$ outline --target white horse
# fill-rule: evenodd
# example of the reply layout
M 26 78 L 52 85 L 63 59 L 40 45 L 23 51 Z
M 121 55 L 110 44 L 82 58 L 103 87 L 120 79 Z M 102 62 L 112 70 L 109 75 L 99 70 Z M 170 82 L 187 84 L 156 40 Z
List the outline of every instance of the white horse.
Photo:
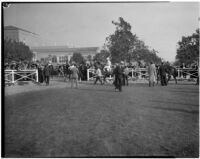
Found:
M 111 62 L 109 57 L 108 56 L 107 61 L 106 67 L 105 65 L 103 69 L 104 75 L 104 83 L 106 80 L 106 78 L 111 76 L 112 74 Z

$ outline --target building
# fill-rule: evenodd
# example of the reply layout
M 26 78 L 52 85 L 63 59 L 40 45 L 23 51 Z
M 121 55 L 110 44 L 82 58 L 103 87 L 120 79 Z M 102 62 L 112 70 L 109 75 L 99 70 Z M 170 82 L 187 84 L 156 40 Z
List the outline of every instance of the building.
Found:
M 94 55 L 98 53 L 99 49 L 98 47 L 88 47 L 74 48 L 70 48 L 67 46 L 41 46 L 43 43 L 40 36 L 38 34 L 28 31 L 24 29 L 13 26 L 5 26 L 4 29 L 4 39 L 9 39 L 14 41 L 26 43 L 25 44 L 30 47 L 30 50 L 34 53 L 33 60 L 34 61 L 38 61 L 49 60 L 53 61 L 51 62 L 57 64 L 61 64 L 65 63 L 70 60 L 74 52 L 75 53 L 81 53 L 84 58 L 87 59 L 89 55 L 92 60 L 94 56 Z
M 39 44 L 39 40 L 40 38 L 38 34 L 28 31 L 24 29 L 13 26 L 5 26 L 4 29 L 4 39 L 10 40 L 8 39 L 18 42 L 22 42 L 28 46 L 38 46 Z
M 83 57 L 87 60 L 89 56 L 92 60 L 94 56 L 99 52 L 99 48 L 97 47 L 86 47 L 74 48 L 70 48 L 66 46 L 41 46 L 39 47 L 31 47 L 31 49 L 35 56 L 33 57 L 36 57 L 32 60 L 37 61 L 35 60 L 41 61 L 45 61 L 45 59 L 50 60 L 51 60 L 53 64 L 63 64 L 67 62 L 65 61 L 70 61 L 71 57 L 72 57 L 73 53 L 78 53 L 82 54 Z

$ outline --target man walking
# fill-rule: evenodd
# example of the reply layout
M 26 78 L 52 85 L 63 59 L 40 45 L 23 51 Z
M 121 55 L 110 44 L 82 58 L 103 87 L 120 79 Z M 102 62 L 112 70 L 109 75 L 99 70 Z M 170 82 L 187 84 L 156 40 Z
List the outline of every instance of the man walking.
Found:
M 95 85 L 99 79 L 100 83 L 101 81 L 101 85 L 103 85 L 103 83 L 101 79 L 102 75 L 102 73 L 99 67 L 100 66 L 97 66 L 96 73 L 96 79 L 94 83 Z

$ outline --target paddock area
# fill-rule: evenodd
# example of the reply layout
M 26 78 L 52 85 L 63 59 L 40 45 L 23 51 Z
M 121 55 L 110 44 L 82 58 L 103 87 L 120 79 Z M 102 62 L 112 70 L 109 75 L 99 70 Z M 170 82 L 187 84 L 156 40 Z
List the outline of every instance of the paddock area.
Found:
M 78 89 L 71 89 L 69 84 L 59 81 L 50 81 L 50 86 L 39 86 L 31 83 L 28 84 L 5 87 L 4 110 L 5 123 L 4 134 L 5 136 L 4 141 L 5 157 L 104 157 L 113 157 L 117 156 L 121 157 L 152 156 L 199 158 L 199 87 L 195 85 L 195 82 L 190 82 L 180 81 L 176 86 L 172 80 L 168 86 L 162 86 L 158 85 L 149 88 L 147 83 L 133 83 L 128 86 L 124 86 L 122 92 L 115 92 L 113 85 L 94 85 L 88 82 L 80 84 Z

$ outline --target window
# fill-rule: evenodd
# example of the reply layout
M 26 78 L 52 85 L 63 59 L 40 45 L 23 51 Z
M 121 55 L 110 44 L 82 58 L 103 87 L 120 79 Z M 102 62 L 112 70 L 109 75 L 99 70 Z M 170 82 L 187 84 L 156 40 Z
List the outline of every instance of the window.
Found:
M 52 62 L 55 63 L 57 63 L 57 57 L 55 56 L 52 57 Z
M 68 56 L 60 56 L 59 59 L 59 63 L 66 63 L 67 59 L 68 61 Z

